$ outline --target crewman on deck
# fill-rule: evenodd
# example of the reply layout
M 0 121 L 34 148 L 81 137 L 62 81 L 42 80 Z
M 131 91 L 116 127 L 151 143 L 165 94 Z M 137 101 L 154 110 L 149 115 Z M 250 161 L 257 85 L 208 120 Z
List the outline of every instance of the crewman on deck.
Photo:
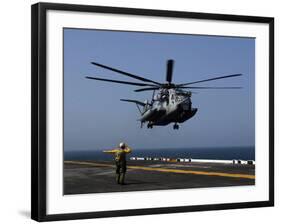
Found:
M 116 183 L 124 185 L 125 183 L 125 174 L 127 169 L 126 160 L 126 155 L 127 153 L 131 153 L 132 149 L 124 143 L 122 142 L 118 145 L 120 146 L 116 149 L 110 150 L 105 150 L 102 152 L 106 153 L 110 153 L 114 154 L 115 158 L 116 170 Z

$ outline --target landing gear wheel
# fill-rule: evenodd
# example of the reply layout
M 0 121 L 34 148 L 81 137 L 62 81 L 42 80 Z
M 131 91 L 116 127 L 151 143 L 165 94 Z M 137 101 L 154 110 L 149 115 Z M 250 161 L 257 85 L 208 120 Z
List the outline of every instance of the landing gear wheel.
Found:
M 179 125 L 175 123 L 173 126 L 173 129 L 177 130 L 178 128 L 179 130 Z
M 152 130 L 153 126 L 151 123 L 148 123 L 147 126 L 147 128 L 151 128 Z

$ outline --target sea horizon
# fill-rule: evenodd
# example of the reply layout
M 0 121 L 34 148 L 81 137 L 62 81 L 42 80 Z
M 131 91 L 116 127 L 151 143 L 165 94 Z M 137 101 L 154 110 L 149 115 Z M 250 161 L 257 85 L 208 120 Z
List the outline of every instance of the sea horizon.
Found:
M 182 158 L 205 159 L 228 160 L 238 159 L 245 160 L 255 160 L 255 146 L 235 146 L 231 147 L 200 147 L 178 148 L 170 148 L 138 149 L 133 149 L 132 153 L 129 154 L 128 157 L 153 157 L 160 158 L 158 157 L 177 158 Z M 103 153 L 102 150 L 80 149 L 75 150 L 64 150 L 64 160 L 112 160 L 113 158 L 112 154 Z

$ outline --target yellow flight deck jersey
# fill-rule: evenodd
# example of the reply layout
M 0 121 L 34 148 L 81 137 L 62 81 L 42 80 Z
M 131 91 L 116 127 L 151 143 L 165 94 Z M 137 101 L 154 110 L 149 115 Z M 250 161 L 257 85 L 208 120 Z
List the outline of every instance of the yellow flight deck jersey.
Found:
M 115 161 L 118 162 L 125 162 L 126 160 L 126 155 L 127 153 L 131 153 L 132 149 L 130 147 L 126 146 L 125 149 L 117 148 L 118 149 L 108 150 L 102 151 L 106 153 L 110 153 L 114 154 L 115 157 Z

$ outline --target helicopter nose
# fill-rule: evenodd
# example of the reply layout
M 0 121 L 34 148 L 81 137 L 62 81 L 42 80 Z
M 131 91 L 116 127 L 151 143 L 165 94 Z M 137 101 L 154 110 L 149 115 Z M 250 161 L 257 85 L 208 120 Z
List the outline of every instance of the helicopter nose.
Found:
M 185 99 L 181 102 L 180 103 L 178 106 L 182 109 L 185 110 L 189 110 L 190 108 L 190 100 L 187 98 Z
M 189 105 L 186 103 L 181 103 L 180 106 L 183 110 L 189 110 Z

